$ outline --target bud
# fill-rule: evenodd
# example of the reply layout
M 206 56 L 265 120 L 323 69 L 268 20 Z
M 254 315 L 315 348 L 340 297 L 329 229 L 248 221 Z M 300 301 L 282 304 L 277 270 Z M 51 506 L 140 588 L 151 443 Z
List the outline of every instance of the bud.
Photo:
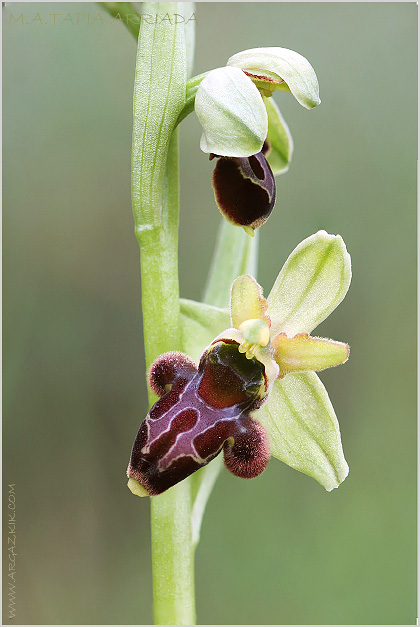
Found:
M 221 212 L 229 222 L 243 227 L 249 235 L 254 236 L 254 230 L 260 227 L 267 220 L 273 209 L 276 198 L 276 186 L 273 174 L 263 152 L 247 157 L 220 157 L 214 170 L 212 181 L 216 202 Z

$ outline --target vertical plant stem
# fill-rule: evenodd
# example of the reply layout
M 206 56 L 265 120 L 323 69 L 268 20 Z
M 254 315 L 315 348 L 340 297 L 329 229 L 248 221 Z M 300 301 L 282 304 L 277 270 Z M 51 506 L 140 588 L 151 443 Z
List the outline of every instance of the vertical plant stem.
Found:
M 178 270 L 179 160 L 178 131 L 174 130 L 178 116 L 184 105 L 187 67 L 187 58 L 184 27 L 169 20 L 159 20 L 158 15 L 181 14 L 183 10 L 182 4 L 170 2 L 164 3 L 143 3 L 142 9 L 149 15 L 157 14 L 155 20 L 141 20 L 139 33 L 134 92 L 132 174 L 132 200 L 135 229 L 141 252 L 142 302 L 146 364 L 148 369 L 157 356 L 165 352 L 180 349 L 179 293 Z M 152 551 L 155 623 L 160 624 L 192 624 L 195 620 L 193 553 L 191 538 L 191 482 L 187 480 L 151 500 Z M 150 405 L 157 399 L 149 390 Z
M 141 251 L 142 299 L 146 361 L 148 369 L 158 355 L 167 351 L 180 349 L 178 261 L 179 174 L 178 169 L 178 131 L 176 128 L 171 139 L 168 155 L 162 204 L 161 225 L 153 229 L 140 231 L 138 235 Z M 194 574 L 194 558 L 191 536 L 191 481 L 187 479 L 163 494 L 151 499 L 152 556 L 154 595 L 154 616 L 156 624 L 195 624 Z M 153 403 L 156 398 L 149 389 L 149 403 Z
M 152 499 L 152 549 L 154 600 L 154 620 L 156 625 L 195 625 L 194 568 L 194 553 L 191 534 L 191 493 L 189 477 L 163 494 Z
M 157 356 L 167 351 L 180 349 L 179 304 L 178 257 L 179 188 L 178 171 L 178 128 L 173 133 L 169 146 L 162 202 L 161 221 L 160 225 L 150 229 L 138 230 L 137 235 L 140 246 L 141 258 L 142 302 L 146 364 L 148 369 Z M 149 398 L 150 404 L 157 399 L 149 389 Z

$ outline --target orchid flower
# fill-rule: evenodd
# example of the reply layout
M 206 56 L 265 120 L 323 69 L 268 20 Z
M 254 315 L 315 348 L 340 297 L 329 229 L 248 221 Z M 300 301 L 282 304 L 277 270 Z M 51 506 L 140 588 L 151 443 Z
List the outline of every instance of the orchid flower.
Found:
M 309 335 L 313 329 L 329 315 L 344 298 L 351 280 L 350 258 L 341 237 L 320 231 L 300 243 L 287 260 L 266 300 L 258 283 L 249 274 L 238 277 L 232 285 L 230 313 L 231 327 L 217 335 L 201 356 L 198 368 L 186 354 L 174 352 L 161 355 L 150 368 L 149 379 L 152 388 L 160 397 L 142 423 L 134 444 L 128 471 L 130 490 L 139 495 L 159 494 L 207 464 L 223 450 L 225 465 L 233 474 L 245 478 L 257 477 L 266 468 L 270 454 L 319 481 L 328 491 L 336 487 L 347 477 L 348 467 L 343 454 L 338 423 L 326 391 L 315 372 L 344 363 L 350 354 L 347 344 Z
M 200 144 L 200 150 L 220 158 L 212 177 L 216 203 L 227 220 L 244 228 L 250 235 L 267 220 L 274 206 L 276 193 L 274 177 L 287 171 L 293 153 L 293 142 L 288 128 L 278 108 L 271 98 L 274 91 L 278 89 L 290 91 L 301 105 L 309 109 L 320 103 L 318 83 L 315 72 L 307 60 L 296 52 L 282 48 L 256 48 L 236 54 L 228 60 L 227 66 L 210 71 L 199 85 L 195 99 L 195 111 L 203 129 Z

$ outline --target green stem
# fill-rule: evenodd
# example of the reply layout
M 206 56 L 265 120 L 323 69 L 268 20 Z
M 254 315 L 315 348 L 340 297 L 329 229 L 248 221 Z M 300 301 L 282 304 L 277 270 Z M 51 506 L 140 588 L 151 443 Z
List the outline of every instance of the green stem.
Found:
M 153 583 L 154 591 L 154 620 L 156 625 L 195 625 L 194 568 L 194 551 L 192 543 L 191 524 L 191 498 L 190 479 L 181 482 L 161 495 L 152 498 L 151 508 L 152 534 Z
M 142 302 L 146 364 L 148 369 L 159 354 L 181 349 L 178 268 L 179 172 L 178 130 L 174 129 L 177 118 L 184 105 L 187 64 L 184 29 L 168 21 L 154 20 L 150 23 L 142 20 L 140 26 L 134 92 L 132 175 L 132 201 L 136 235 L 140 245 L 141 256 Z M 154 590 L 154 614 L 156 624 L 193 624 L 195 620 L 194 572 L 191 524 L 191 483 L 189 479 L 151 500 L 152 557 Z M 178 3 L 145 3 L 142 8 L 148 14 L 180 13 L 184 8 Z M 149 390 L 150 406 L 156 399 L 155 395 Z
M 147 369 L 160 354 L 168 351 L 180 349 L 179 302 L 178 257 L 179 183 L 178 169 L 178 128 L 173 134 L 169 145 L 162 202 L 161 222 L 159 226 L 149 229 L 135 229 L 140 246 L 141 255 L 142 304 L 146 361 Z M 155 402 L 156 398 L 149 389 L 149 403 Z
M 179 168 L 178 163 L 178 129 L 173 134 L 169 147 L 162 204 L 162 218 L 160 226 L 150 230 L 138 231 L 141 253 L 142 299 L 146 361 L 148 368 L 158 355 L 168 351 L 180 349 L 178 259 Z M 154 616 L 156 624 L 195 624 L 194 573 L 194 554 L 191 535 L 191 481 L 187 479 L 158 497 L 151 498 L 152 555 L 154 594 Z M 157 399 L 149 389 L 149 400 L 151 404 Z
M 195 76 L 187 81 L 186 88 L 185 99 L 185 103 L 184 107 L 179 115 L 176 123 L 177 125 L 194 110 L 195 100 L 196 94 L 199 86 L 201 82 L 205 77 L 209 73 L 205 71 L 205 73 Z

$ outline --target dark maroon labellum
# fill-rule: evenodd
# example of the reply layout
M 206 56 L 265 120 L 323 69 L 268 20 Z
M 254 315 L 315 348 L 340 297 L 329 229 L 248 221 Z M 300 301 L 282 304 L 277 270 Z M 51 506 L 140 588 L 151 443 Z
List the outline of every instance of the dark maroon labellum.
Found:
M 250 412 L 258 408 L 265 399 L 266 383 L 263 365 L 256 359 L 249 359 L 238 351 L 238 344 L 229 340 L 215 342 L 202 356 L 198 370 L 189 358 L 181 353 L 168 353 L 158 358 L 152 366 L 149 376 L 152 389 L 161 396 L 152 408 L 141 425 L 133 446 L 127 474 L 144 486 L 151 496 L 160 494 L 208 463 L 223 449 L 225 465 L 235 475 L 246 478 L 258 476 L 265 468 L 269 459 L 269 440 L 264 428 L 250 416 Z
M 274 206 L 276 198 L 276 186 L 273 174 L 265 156 L 268 150 L 268 145 L 266 141 L 262 151 L 249 157 L 219 157 L 214 171 L 212 180 L 216 202 L 221 212 L 228 220 L 234 224 L 254 230 L 262 225 L 268 218 Z

